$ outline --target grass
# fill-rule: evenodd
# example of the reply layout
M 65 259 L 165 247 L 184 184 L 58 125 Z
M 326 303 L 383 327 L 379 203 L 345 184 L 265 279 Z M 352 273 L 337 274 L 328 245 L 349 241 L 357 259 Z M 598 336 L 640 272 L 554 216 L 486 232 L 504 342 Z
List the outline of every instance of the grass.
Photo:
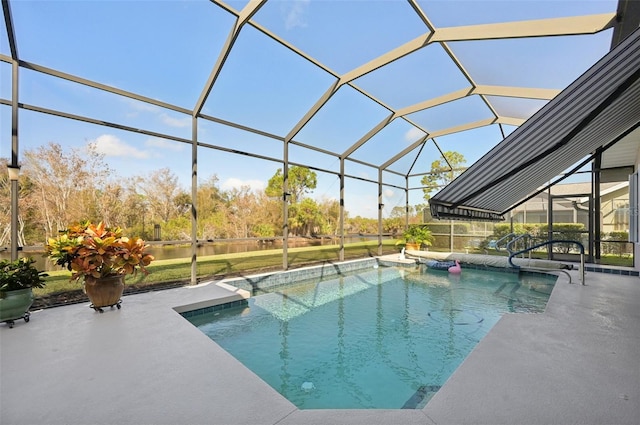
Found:
M 624 256 L 617 255 L 607 254 L 601 256 L 600 264 L 605 265 L 621 266 L 628 267 L 633 267 L 633 258 L 629 255 L 622 255 Z
M 627 267 L 633 267 L 633 257 L 629 255 L 609 254 L 601 254 L 600 263 L 598 264 L 605 265 Z M 502 251 L 488 250 L 486 251 L 479 249 L 468 250 L 470 254 L 479 254 L 499 256 L 508 256 L 507 252 L 503 250 Z M 548 256 L 546 251 L 531 251 L 531 258 L 547 260 Z
M 282 249 L 246 252 L 197 257 L 197 277 L 199 281 L 209 279 L 220 279 L 226 276 L 237 276 L 282 270 Z M 148 267 L 150 274 L 146 276 L 140 273 L 136 276 L 127 275 L 125 292 L 129 293 L 159 288 L 181 286 L 190 283 L 191 263 L 189 258 L 155 261 Z M 57 305 L 87 299 L 82 292 L 82 284 L 78 282 L 69 282 L 70 271 L 51 271 L 46 279 L 46 288 L 34 289 L 37 304 L 44 306 Z M 339 245 L 334 245 L 288 248 L 289 268 L 296 268 L 309 265 L 335 262 L 339 261 Z M 345 260 L 378 256 L 377 241 L 368 241 L 345 245 Z M 632 267 L 633 259 L 614 255 L 602 255 L 601 264 Z M 399 252 L 394 240 L 382 240 L 382 254 L 389 254 Z M 504 252 L 469 250 L 469 253 L 496 255 L 508 255 Z M 532 258 L 547 259 L 547 252 L 532 252 Z
M 282 249 L 267 250 L 197 257 L 197 276 L 198 280 L 259 273 L 264 271 L 281 270 L 283 261 Z M 143 290 L 147 287 L 164 286 L 173 286 L 190 283 L 191 261 L 188 257 L 183 259 L 159 260 L 152 262 L 148 269 L 150 274 L 146 276 L 140 272 L 135 276 L 127 275 L 126 282 L 127 287 L 133 287 L 139 290 Z M 290 269 L 318 263 L 337 262 L 339 258 L 339 246 L 335 245 L 292 248 L 288 248 L 288 254 Z M 45 288 L 33 290 L 36 297 L 44 297 L 56 294 L 75 293 L 81 291 L 82 284 L 78 282 L 69 282 L 71 272 L 64 270 L 48 272 Z M 369 257 L 378 255 L 377 241 L 368 241 L 349 244 L 345 244 L 345 259 L 352 259 Z M 382 246 L 383 254 L 389 254 L 398 251 L 394 240 L 382 240 Z

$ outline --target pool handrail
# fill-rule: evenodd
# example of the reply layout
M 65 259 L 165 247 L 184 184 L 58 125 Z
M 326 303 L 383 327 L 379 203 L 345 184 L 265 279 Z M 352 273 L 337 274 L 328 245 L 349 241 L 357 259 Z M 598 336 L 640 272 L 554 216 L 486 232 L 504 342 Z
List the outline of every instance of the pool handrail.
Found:
M 551 245 L 555 243 L 570 243 L 578 245 L 580 249 L 580 267 L 579 271 L 581 283 L 583 285 L 585 285 L 585 277 L 584 254 L 584 245 L 578 241 L 568 240 L 548 240 L 540 243 L 529 247 L 514 253 L 510 253 L 508 260 L 509 263 L 513 268 L 520 269 L 521 267 L 513 263 L 512 259 L 516 256 L 521 254 L 546 245 Z
M 504 240 L 509 238 L 513 236 L 517 236 L 519 234 L 512 232 L 508 234 L 495 241 L 492 241 L 490 242 L 496 250 L 496 251 L 500 251 L 500 245 Z
M 511 254 L 513 253 L 512 248 L 512 246 L 520 240 L 523 239 L 528 238 L 528 243 L 532 238 L 533 240 L 533 236 L 528 233 L 523 233 L 525 234 L 516 235 L 518 236 L 514 238 L 509 241 L 506 246 L 506 250 Z M 526 247 L 529 247 L 529 244 L 527 243 Z M 529 259 L 530 257 L 530 251 L 528 251 L 529 253 Z

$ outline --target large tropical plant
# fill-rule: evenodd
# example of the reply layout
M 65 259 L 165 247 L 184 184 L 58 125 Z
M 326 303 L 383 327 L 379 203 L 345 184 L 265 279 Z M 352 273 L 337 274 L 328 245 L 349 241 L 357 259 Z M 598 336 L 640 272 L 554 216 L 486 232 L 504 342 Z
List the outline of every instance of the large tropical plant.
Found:
M 82 223 L 71 225 L 67 230 L 61 231 L 56 238 L 50 238 L 46 246 L 47 255 L 58 265 L 66 268 L 72 272 L 71 280 L 78 280 L 90 277 L 96 279 L 119 275 L 136 274 L 139 270 L 145 274 L 149 274 L 146 268 L 155 257 L 145 252 L 148 245 L 139 237 L 127 237 L 123 235 L 123 231 L 120 227 L 109 228 L 102 222 L 97 224 L 87 221 Z
M 433 242 L 433 236 L 431 232 L 426 225 L 410 225 L 403 233 L 403 237 L 406 243 L 414 243 L 421 246 L 423 245 L 427 246 L 431 246 Z

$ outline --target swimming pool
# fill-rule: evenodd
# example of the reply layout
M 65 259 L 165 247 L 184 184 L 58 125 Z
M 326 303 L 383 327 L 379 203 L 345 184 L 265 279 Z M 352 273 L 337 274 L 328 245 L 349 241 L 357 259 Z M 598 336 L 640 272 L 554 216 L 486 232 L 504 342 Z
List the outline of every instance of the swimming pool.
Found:
M 503 314 L 516 312 L 543 312 L 556 277 L 530 276 L 465 269 L 461 276 L 438 271 L 380 267 L 362 272 L 276 288 L 250 299 L 245 306 L 192 317 L 188 320 L 301 409 L 390 409 L 423 407 Z

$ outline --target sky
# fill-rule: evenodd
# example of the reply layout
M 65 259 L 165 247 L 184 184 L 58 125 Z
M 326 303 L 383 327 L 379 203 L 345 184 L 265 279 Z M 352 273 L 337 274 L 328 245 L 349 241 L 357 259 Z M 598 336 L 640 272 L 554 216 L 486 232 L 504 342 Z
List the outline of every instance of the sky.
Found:
M 210 1 L 59 1 L 9 0 L 20 59 L 191 110 L 195 107 L 235 21 L 235 16 Z M 408 2 L 399 0 L 268 1 L 252 18 L 254 22 L 317 60 L 312 63 L 248 25 L 242 29 L 203 107 L 203 114 L 280 137 L 285 137 L 341 76 L 429 31 Z M 19 78 L 19 102 L 166 135 L 178 140 L 70 120 L 22 109 L 19 116 L 20 151 L 52 142 L 75 148 L 94 142 L 120 176 L 142 175 L 168 166 L 188 191 L 190 183 L 192 122 L 189 115 L 21 68 Z M 295 136 L 294 141 L 342 154 L 396 110 L 468 87 L 470 83 L 454 64 L 448 51 L 438 44 L 432 44 L 352 81 L 354 86 L 342 86 Z M 456 42 L 447 45 L 477 84 L 540 88 L 563 89 L 609 50 L 611 30 L 591 35 Z M 435 28 L 615 12 L 616 0 L 558 1 L 435 1 L 417 1 Z M 201 181 L 216 175 L 223 190 L 246 185 L 261 191 L 282 163 L 200 147 L 198 174 Z M 284 154 L 282 141 L 201 119 L 197 130 L 200 143 L 253 154 L 280 161 Z M 404 174 L 428 171 L 440 154 L 432 142 L 389 165 L 399 175 L 384 171 L 383 216 L 406 203 L 402 187 L 419 188 L 420 176 L 405 179 Z M 351 155 L 355 160 L 379 166 L 408 148 L 425 133 L 398 117 Z M 410 114 L 407 118 L 431 133 L 494 116 L 478 95 Z M 492 125 L 435 138 L 441 149 L 462 152 L 469 166 L 516 127 Z M 350 216 L 377 217 L 378 185 L 348 178 L 345 185 L 345 206 Z M 525 119 L 544 105 L 545 101 L 491 96 L 487 97 L 499 115 Z M 289 160 L 335 173 L 341 171 L 338 157 L 290 144 Z M 318 186 L 313 195 L 316 199 L 339 199 L 341 183 L 335 174 L 318 171 Z M 0 104 L 0 157 L 10 157 L 11 108 Z M 346 173 L 362 179 L 378 180 L 377 168 L 345 160 Z M 0 61 L 0 99 L 11 100 L 11 65 Z M 0 54 L 10 56 L 4 21 L 1 17 Z M 410 190 L 410 205 L 423 203 L 421 190 Z M 247 2 L 227 2 L 230 7 L 240 11 Z M 362 91 L 380 101 L 371 101 Z

